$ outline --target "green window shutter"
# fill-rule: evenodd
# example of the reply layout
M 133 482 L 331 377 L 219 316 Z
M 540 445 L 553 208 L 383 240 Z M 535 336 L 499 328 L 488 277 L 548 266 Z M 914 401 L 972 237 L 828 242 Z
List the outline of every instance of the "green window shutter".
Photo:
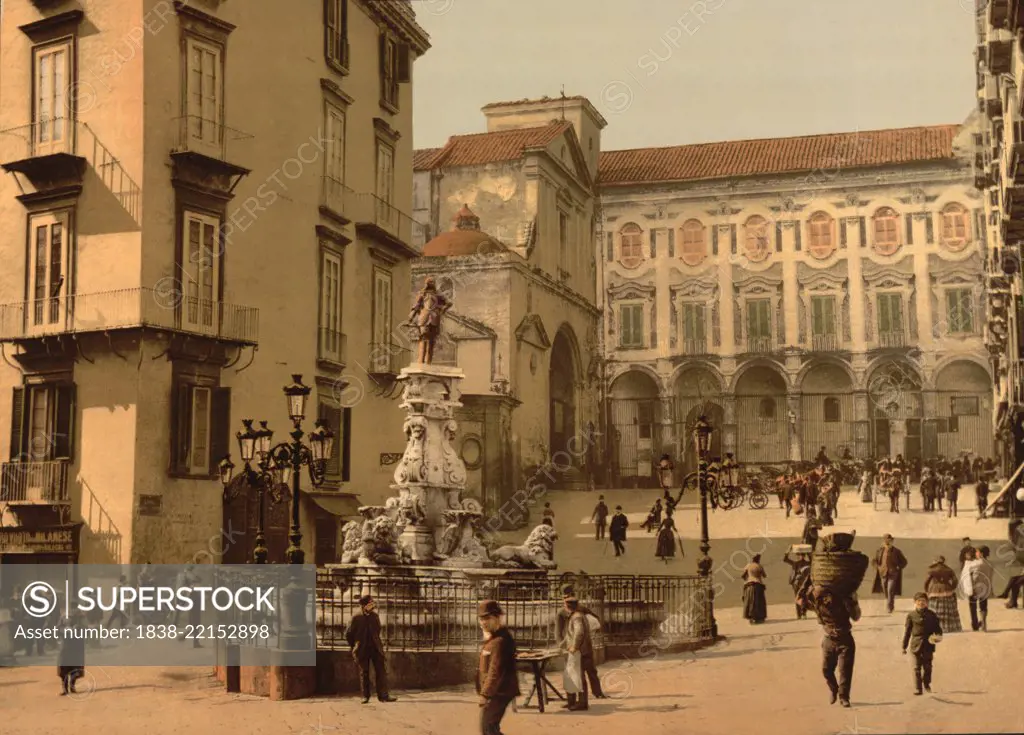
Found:
M 12 394 L 11 431 L 10 438 L 9 461 L 18 461 L 24 450 L 25 418 L 26 418 L 25 405 L 26 389 L 22 387 L 14 387 Z

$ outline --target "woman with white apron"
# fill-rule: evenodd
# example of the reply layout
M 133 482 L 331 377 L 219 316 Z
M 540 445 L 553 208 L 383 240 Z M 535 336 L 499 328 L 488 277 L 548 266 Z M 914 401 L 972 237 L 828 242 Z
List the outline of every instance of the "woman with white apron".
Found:
M 567 696 L 566 708 L 572 711 L 588 710 L 588 689 L 582 663 L 583 654 L 592 651 L 590 627 L 584 614 L 579 611 L 579 601 L 575 598 L 569 598 L 564 601 L 566 609 L 570 616 L 566 628 L 565 638 L 563 645 L 568 653 L 563 676 L 563 687 Z

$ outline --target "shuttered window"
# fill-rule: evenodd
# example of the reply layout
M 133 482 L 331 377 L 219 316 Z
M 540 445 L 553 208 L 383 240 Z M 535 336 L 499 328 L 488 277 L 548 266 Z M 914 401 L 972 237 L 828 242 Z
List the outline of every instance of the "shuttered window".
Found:
M 319 405 L 319 418 L 325 420 L 335 437 L 332 449 L 332 455 L 327 460 L 326 474 L 328 481 L 341 482 L 347 482 L 350 478 L 350 438 L 351 408 L 336 406 L 333 401 L 322 400 Z
M 620 324 L 620 347 L 627 348 L 640 348 L 644 347 L 643 304 L 624 304 L 619 306 Z
M 343 69 L 347 69 L 349 61 L 348 20 L 348 0 L 325 0 L 325 54 L 328 62 Z
M 950 289 L 946 291 L 946 319 L 948 327 L 948 333 L 955 335 L 973 334 L 975 330 L 974 325 L 974 297 L 971 289 L 963 288 L 959 289 Z
M 41 462 L 73 458 L 76 390 L 74 384 L 45 384 L 13 388 L 10 456 L 11 461 L 30 462 Z
M 200 384 L 177 377 L 172 388 L 171 419 L 171 474 L 178 475 L 208 477 L 216 474 L 219 462 L 230 453 L 230 389 L 217 387 L 210 381 Z

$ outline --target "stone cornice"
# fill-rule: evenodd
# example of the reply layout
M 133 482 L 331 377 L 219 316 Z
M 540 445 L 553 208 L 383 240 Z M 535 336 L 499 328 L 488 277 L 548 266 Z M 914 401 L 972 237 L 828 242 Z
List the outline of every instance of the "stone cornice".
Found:
M 406 6 L 399 0 L 352 0 L 358 5 L 373 19 L 383 23 L 404 42 L 408 43 L 417 56 L 422 56 L 431 46 L 429 36 L 423 28 L 416 22 L 414 13 L 411 6 Z

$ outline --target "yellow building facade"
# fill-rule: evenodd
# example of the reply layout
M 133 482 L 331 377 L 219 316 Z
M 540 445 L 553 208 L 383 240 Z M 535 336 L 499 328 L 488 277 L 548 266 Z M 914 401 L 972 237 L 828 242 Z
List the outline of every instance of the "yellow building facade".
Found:
M 359 0 L 245 5 L 217 0 L 7 1 L 0 26 L 0 165 L 0 222 L 6 232 L 0 306 L 0 443 L 10 449 L 0 487 L 6 534 L 0 541 L 4 559 L 56 552 L 90 563 L 181 562 L 198 558 L 242 562 L 251 557 L 255 518 L 251 492 L 225 503 L 216 467 L 226 453 L 240 466 L 235 437 L 243 419 L 266 420 L 282 441 L 290 429 L 281 388 L 297 373 L 312 390 L 304 429 L 322 417 L 337 435 L 325 485 L 315 491 L 303 477 L 303 541 L 309 560 L 334 561 L 338 514 L 388 496 L 393 453 L 402 451 L 401 413 L 389 393 L 408 352 L 395 345 L 395 325 L 409 302 L 410 262 L 424 238 L 412 218 L 412 63 L 430 47 L 409 2 Z M 283 561 L 286 510 L 282 504 L 267 513 L 271 561 Z M 267 64 L 268 54 L 297 62 Z

